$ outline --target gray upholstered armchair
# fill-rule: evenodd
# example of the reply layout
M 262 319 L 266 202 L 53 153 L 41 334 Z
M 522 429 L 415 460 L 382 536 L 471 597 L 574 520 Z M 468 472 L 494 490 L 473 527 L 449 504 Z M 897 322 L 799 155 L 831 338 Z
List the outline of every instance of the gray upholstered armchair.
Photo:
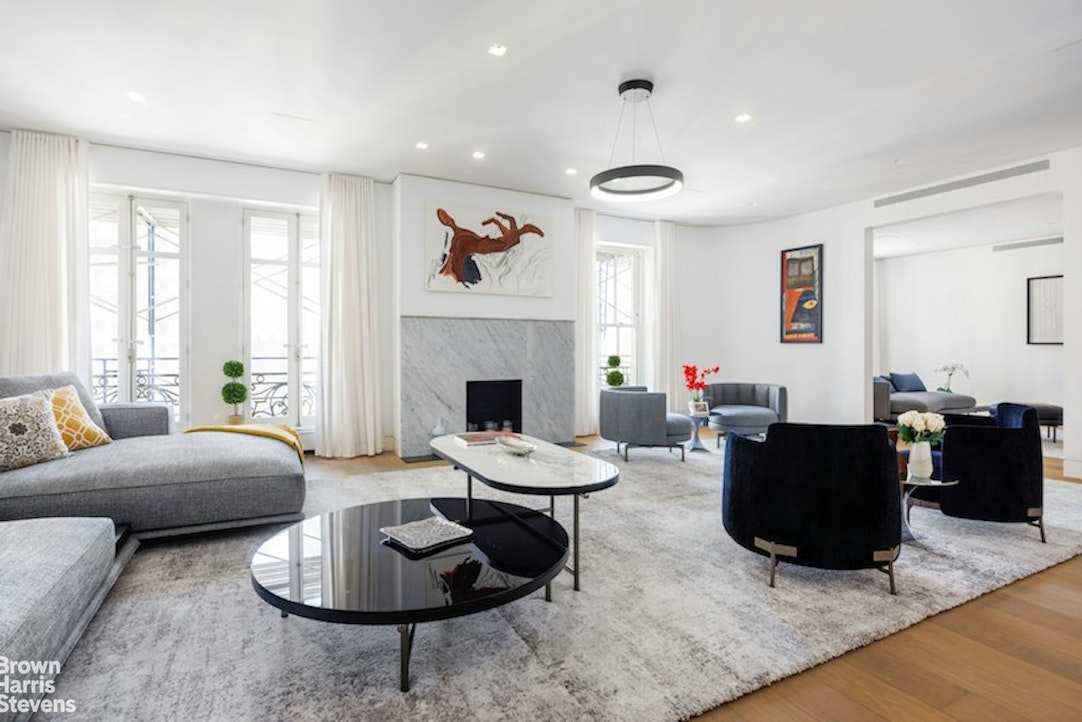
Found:
M 721 433 L 732 432 L 745 435 L 765 433 L 770 424 L 787 421 L 787 390 L 785 386 L 763 383 L 745 383 L 725 382 L 708 384 L 704 394 L 710 409 L 709 427 L 719 432 L 717 444 L 720 448 Z
M 692 422 L 689 416 L 668 412 L 666 393 L 660 392 L 649 392 L 646 387 L 626 386 L 612 389 L 603 389 L 600 393 L 599 435 L 603 438 L 617 442 L 617 454 L 623 444 L 624 460 L 628 460 L 628 447 L 633 446 L 662 446 L 671 448 L 680 447 L 682 461 L 685 457 L 683 443 L 692 437 Z

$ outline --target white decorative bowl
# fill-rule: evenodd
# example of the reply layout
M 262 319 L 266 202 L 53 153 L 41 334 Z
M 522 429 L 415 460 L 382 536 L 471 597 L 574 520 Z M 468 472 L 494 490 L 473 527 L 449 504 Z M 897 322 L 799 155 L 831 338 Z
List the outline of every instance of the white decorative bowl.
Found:
M 537 449 L 536 445 L 527 441 L 513 437 L 500 435 L 496 437 L 497 442 L 502 450 L 515 455 L 522 456 L 528 455 Z

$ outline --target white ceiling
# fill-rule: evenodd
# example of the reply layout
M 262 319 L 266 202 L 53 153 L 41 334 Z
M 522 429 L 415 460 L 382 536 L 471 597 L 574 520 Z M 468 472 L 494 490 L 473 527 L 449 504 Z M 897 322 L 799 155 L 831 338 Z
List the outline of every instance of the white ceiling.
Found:
M 694 224 L 734 224 L 776 218 L 896 191 L 1082 144 L 1082 1 L 1072 0 L 555 0 L 536 2 L 509 0 L 167 0 L 141 3 L 134 0 L 7 0 L 0 8 L 0 126 L 76 134 L 94 141 L 309 170 L 349 172 L 389 181 L 402 172 L 570 197 L 581 207 Z M 674 198 L 637 205 L 607 205 L 588 197 L 588 178 L 608 166 L 621 105 L 615 86 L 631 77 L 647 77 L 657 84 L 651 104 L 667 161 L 684 170 L 688 189 Z M 639 142 L 639 163 L 656 161 L 654 146 Z M 503 59 L 486 54 L 493 42 L 509 47 Z M 144 106 L 129 100 L 128 91 L 146 94 Z M 743 111 L 755 117 L 744 125 L 731 120 Z M 425 152 L 413 148 L 418 139 L 431 144 Z

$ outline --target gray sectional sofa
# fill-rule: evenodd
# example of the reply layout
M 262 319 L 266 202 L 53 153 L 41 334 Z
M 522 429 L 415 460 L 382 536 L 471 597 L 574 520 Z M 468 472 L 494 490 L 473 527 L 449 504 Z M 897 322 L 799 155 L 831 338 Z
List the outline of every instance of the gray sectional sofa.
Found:
M 89 416 L 112 437 L 112 443 L 76 451 L 60 459 L 0 472 L 0 600 L 0 655 L 10 660 L 63 662 L 141 539 L 301 519 L 306 489 L 303 466 L 295 450 L 277 440 L 246 434 L 210 431 L 185 434 L 173 433 L 171 413 L 166 406 L 153 404 L 96 405 L 81 380 L 70 373 L 0 378 L 0 398 L 74 384 Z M 0 711 L 0 722 L 29 718 L 29 711 Z
M 969 413 L 983 407 L 977 407 L 974 397 L 957 393 L 925 390 L 905 391 L 896 390 L 886 376 L 873 377 L 873 418 L 877 421 L 894 421 L 900 414 L 910 410 L 922 412 L 951 413 Z

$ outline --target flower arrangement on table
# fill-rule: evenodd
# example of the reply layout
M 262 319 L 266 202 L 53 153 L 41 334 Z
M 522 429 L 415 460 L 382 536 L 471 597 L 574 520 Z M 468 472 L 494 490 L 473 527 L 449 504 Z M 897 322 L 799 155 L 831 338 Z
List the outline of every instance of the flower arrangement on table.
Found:
M 912 479 L 929 479 L 934 471 L 934 463 L 930 445 L 938 443 L 943 439 L 945 432 L 945 420 L 941 414 L 911 410 L 899 415 L 896 422 L 899 440 L 912 443 L 908 456 L 907 467 L 910 479 L 909 483 L 915 483 Z
M 971 376 L 968 370 L 962 363 L 955 362 L 953 363 L 945 364 L 938 367 L 934 371 L 938 373 L 942 372 L 947 374 L 947 379 L 943 386 L 937 388 L 937 391 L 946 392 L 951 392 L 951 388 L 952 378 L 955 373 L 962 373 L 967 379 Z
M 702 395 L 706 388 L 705 376 L 720 372 L 720 366 L 715 366 L 711 368 L 704 368 L 701 372 L 696 365 L 682 365 L 686 388 L 690 391 L 691 399 L 689 406 L 693 413 L 705 415 L 709 412 Z
M 910 443 L 921 442 L 938 443 L 942 440 L 945 433 L 945 420 L 941 414 L 930 412 L 921 412 L 914 410 L 904 412 L 898 416 L 896 423 L 898 430 L 898 436 L 902 441 Z

